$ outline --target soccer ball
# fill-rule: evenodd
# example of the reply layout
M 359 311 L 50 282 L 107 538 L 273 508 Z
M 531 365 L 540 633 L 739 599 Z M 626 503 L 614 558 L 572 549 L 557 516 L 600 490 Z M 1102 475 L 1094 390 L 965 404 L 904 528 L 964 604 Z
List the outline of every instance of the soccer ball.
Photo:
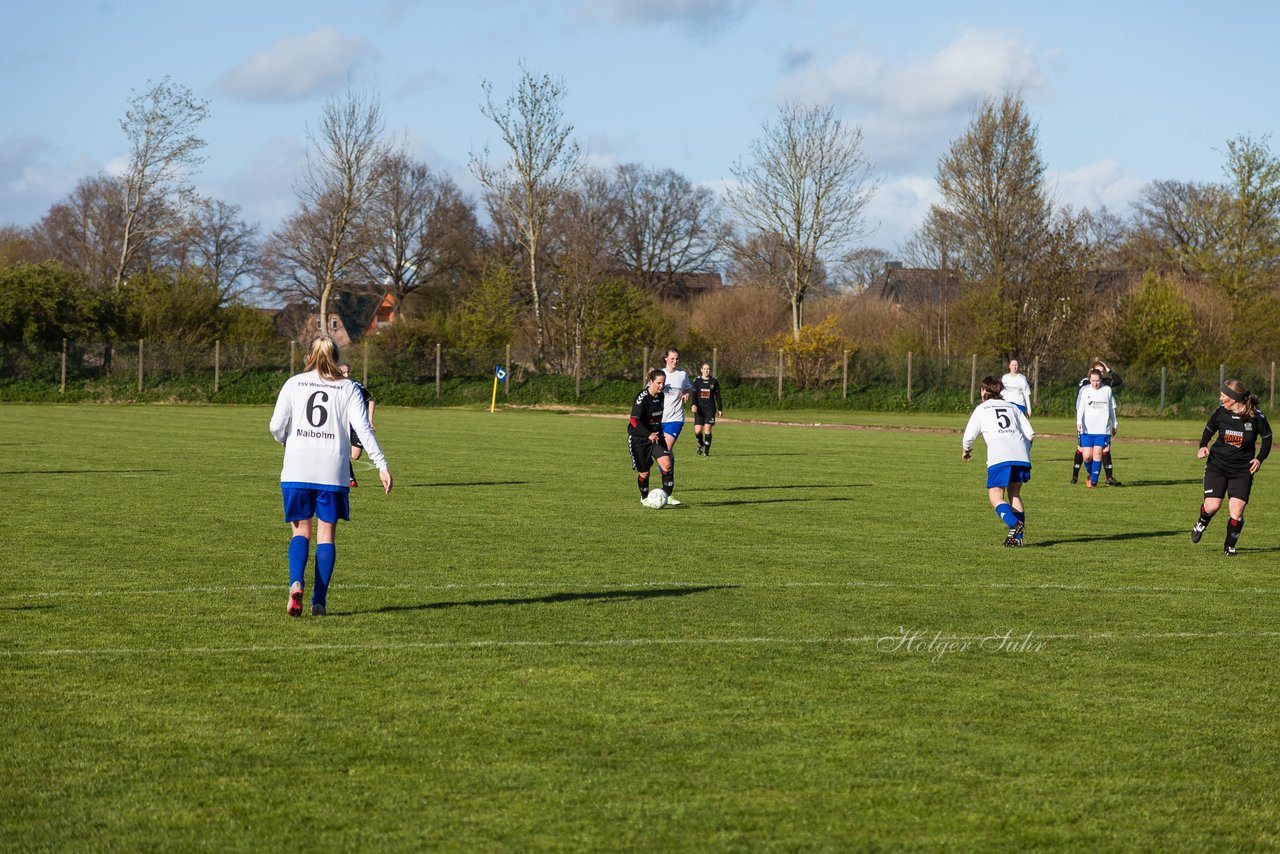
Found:
M 648 507 L 654 509 L 661 509 L 666 506 L 668 497 L 664 490 L 660 489 L 653 489 L 648 494 L 644 500 L 644 504 Z

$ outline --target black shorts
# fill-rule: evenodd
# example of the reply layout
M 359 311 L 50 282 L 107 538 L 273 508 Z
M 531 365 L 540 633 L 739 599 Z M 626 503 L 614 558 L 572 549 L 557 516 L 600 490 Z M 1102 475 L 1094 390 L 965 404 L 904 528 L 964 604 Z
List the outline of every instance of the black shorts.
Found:
M 633 470 L 640 472 L 648 472 L 656 460 L 670 454 L 664 442 L 652 442 L 646 438 L 640 438 L 628 435 L 628 442 Z
M 1204 481 L 1204 498 L 1212 497 L 1222 499 L 1228 497 L 1247 502 L 1250 494 L 1253 477 L 1250 473 L 1228 475 L 1211 462 L 1205 466 Z
M 704 409 L 702 407 L 694 406 L 693 410 L 695 426 L 705 425 L 712 426 L 716 423 L 715 418 L 715 408 Z
M 351 427 L 350 432 L 350 443 L 353 447 L 357 447 L 363 449 L 364 447 L 355 430 Z

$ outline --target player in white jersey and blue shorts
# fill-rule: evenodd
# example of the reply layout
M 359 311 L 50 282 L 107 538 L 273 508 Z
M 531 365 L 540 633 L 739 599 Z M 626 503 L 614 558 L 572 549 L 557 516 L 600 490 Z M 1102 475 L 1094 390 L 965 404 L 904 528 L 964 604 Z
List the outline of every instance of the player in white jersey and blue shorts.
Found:
M 287 613 L 294 618 L 301 615 L 310 540 L 315 518 L 316 549 L 312 612 L 316 617 L 326 615 L 327 593 L 336 559 L 335 533 L 339 519 L 350 520 L 349 497 L 350 436 L 353 429 L 376 466 L 385 492 L 391 492 L 392 477 L 385 457 L 375 437 L 360 387 L 340 374 L 335 343 L 328 337 L 316 339 L 309 349 L 304 372 L 289 378 L 280 390 L 269 428 L 273 437 L 285 447 L 281 486 L 286 521 L 291 525 L 292 535 L 288 550 L 290 585 Z
M 1008 364 L 1008 372 L 1001 379 L 1003 389 L 1001 397 L 1019 407 L 1022 412 L 1030 418 L 1031 412 L 1031 387 L 1025 375 L 1020 372 L 1020 362 L 1016 359 L 1011 359 Z
M 962 460 L 969 461 L 974 443 L 981 433 L 987 448 L 987 485 L 989 501 L 998 516 L 1008 529 L 1004 545 L 1012 547 L 1022 546 L 1025 521 L 1025 507 L 1021 497 L 1021 485 L 1031 479 L 1030 448 L 1035 435 L 1029 421 L 1019 408 L 1001 397 L 1002 382 L 994 377 L 988 376 L 982 379 L 982 402 L 972 413 L 962 438 Z
M 1087 488 L 1096 488 L 1103 465 L 1102 460 L 1104 448 L 1109 448 L 1117 430 L 1115 401 L 1112 388 L 1103 384 L 1101 370 L 1095 369 L 1089 372 L 1089 384 L 1078 391 L 1076 412 L 1077 430 L 1079 434 L 1079 446 L 1082 450 L 1084 462 L 1088 464 Z
M 688 401 L 692 386 L 687 373 L 676 366 L 679 360 L 679 351 L 675 348 L 668 348 L 665 355 L 664 407 L 662 428 L 667 448 L 671 455 L 671 463 L 674 468 L 674 446 L 682 430 L 685 420 L 684 404 Z M 681 502 L 673 498 L 668 498 L 668 504 L 678 506 Z

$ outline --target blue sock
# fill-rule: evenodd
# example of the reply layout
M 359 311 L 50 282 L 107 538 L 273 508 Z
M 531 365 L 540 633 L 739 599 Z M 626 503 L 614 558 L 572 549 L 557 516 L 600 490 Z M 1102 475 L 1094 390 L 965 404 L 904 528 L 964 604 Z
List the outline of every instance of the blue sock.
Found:
M 1102 465 L 1101 461 L 1095 460 L 1090 463 L 1090 479 L 1092 483 L 1097 484 Z
M 309 537 L 295 536 L 289 541 L 288 554 L 291 588 L 294 583 L 305 584 L 305 572 L 309 550 Z
M 1011 528 L 1015 526 L 1018 520 L 1011 506 L 1007 503 L 1002 503 L 995 508 L 996 513 L 1007 527 Z
M 327 589 L 329 585 L 336 560 L 336 546 L 331 543 L 317 543 L 315 563 L 315 583 L 313 593 L 313 604 L 325 605 L 327 600 Z

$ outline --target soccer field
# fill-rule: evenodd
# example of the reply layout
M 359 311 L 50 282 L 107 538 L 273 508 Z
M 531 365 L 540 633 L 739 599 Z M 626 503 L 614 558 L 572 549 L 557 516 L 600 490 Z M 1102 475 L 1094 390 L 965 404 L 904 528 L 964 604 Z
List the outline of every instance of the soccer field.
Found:
M 1198 438 L 1201 424 L 1124 422 L 1114 453 L 1123 488 L 1069 486 L 1071 440 L 1042 437 L 1034 447 L 1025 548 L 1009 550 L 985 496 L 982 443 L 972 464 L 959 462 L 964 416 L 922 418 L 928 430 L 821 428 L 722 422 L 710 459 L 696 458 L 691 424 L 677 447 L 677 509 L 641 508 L 619 418 L 529 411 L 378 409 L 377 422 L 397 488 L 383 497 L 372 468 L 360 462 L 350 524 L 342 524 L 328 618 L 286 617 L 287 560 L 278 484 L 281 451 L 266 433 L 270 407 L 0 405 L 6 509 L 0 577 L 0 844 L 3 849 L 643 849 L 1060 848 L 1074 850 L 1214 850 L 1280 847 L 1277 580 L 1280 476 L 1263 465 L 1236 558 L 1223 558 L 1224 509 L 1199 545 L 1189 543 L 1203 471 L 1190 443 L 1139 441 L 1139 434 Z

